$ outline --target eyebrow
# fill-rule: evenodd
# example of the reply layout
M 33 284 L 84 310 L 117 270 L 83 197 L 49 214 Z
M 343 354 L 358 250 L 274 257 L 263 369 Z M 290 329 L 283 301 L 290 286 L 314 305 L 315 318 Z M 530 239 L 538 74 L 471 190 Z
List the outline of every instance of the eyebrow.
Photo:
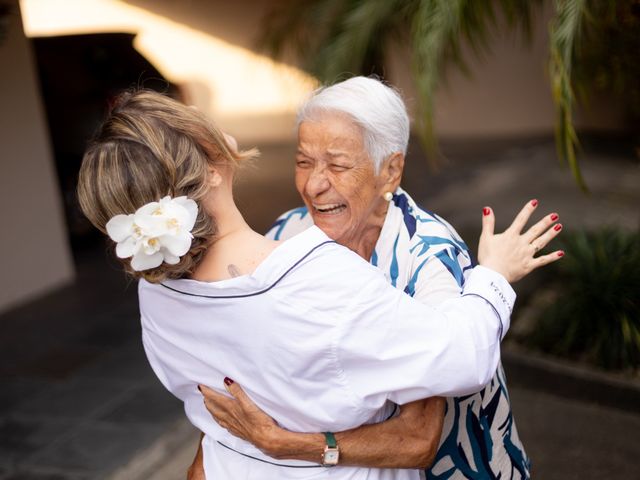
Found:
M 327 150 L 326 152 L 328 156 L 332 157 L 333 158 L 347 156 L 347 153 L 342 151 L 335 151 Z
M 326 153 L 329 157 L 334 158 L 342 157 L 346 157 L 348 156 L 346 152 L 337 150 L 327 150 Z M 309 154 L 299 147 L 298 147 L 296 151 L 296 155 L 298 155 L 299 154 L 309 158 L 312 158 Z

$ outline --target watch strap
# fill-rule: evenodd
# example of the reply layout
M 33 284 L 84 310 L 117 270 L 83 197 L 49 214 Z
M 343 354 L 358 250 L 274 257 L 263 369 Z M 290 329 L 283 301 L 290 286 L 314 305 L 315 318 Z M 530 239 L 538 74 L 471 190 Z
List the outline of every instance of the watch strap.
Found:
M 334 433 L 330 432 L 324 432 L 325 440 L 327 447 L 332 448 L 337 448 L 337 442 Z

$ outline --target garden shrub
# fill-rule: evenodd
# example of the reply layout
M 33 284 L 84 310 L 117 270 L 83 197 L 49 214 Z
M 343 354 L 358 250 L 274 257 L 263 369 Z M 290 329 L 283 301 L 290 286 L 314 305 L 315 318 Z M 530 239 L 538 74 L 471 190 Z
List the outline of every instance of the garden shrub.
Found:
M 586 361 L 607 369 L 637 369 L 640 365 L 640 232 L 627 232 L 610 228 L 594 232 L 584 232 L 564 233 L 561 242 L 566 254 L 564 259 L 554 264 L 555 273 L 551 287 L 557 289 L 554 302 L 541 311 L 536 326 L 525 341 L 530 345 L 553 354 Z

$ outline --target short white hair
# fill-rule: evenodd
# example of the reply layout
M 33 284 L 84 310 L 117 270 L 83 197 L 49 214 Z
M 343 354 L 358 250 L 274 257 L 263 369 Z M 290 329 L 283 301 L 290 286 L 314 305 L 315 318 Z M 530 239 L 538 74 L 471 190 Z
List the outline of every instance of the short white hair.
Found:
M 314 116 L 323 112 L 339 112 L 350 116 L 356 124 L 362 128 L 364 145 L 374 165 L 375 170 L 378 174 L 383 162 L 388 156 L 397 153 L 406 155 L 410 130 L 408 113 L 402 98 L 398 91 L 374 78 L 357 76 L 333 85 L 319 88 L 312 95 L 298 110 L 296 125 L 299 129 L 301 123 L 307 120 L 312 120 Z

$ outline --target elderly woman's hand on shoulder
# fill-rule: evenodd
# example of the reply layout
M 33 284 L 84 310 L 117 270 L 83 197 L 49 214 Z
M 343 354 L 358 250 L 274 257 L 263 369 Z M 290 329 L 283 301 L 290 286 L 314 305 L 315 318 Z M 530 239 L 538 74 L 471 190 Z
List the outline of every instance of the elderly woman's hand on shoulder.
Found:
M 556 223 L 559 218 L 557 213 L 547 214 L 544 218 L 522 233 L 530 217 L 538 205 L 538 200 L 531 200 L 522 209 L 509 227 L 503 233 L 494 234 L 495 217 L 491 208 L 487 207 L 483 208 L 483 218 L 482 231 L 479 242 L 478 257 L 479 264 L 500 273 L 511 283 L 518 281 L 532 271 L 540 267 L 561 259 L 565 253 L 560 249 L 546 255 L 534 256 L 541 250 L 562 231 L 562 224 Z

